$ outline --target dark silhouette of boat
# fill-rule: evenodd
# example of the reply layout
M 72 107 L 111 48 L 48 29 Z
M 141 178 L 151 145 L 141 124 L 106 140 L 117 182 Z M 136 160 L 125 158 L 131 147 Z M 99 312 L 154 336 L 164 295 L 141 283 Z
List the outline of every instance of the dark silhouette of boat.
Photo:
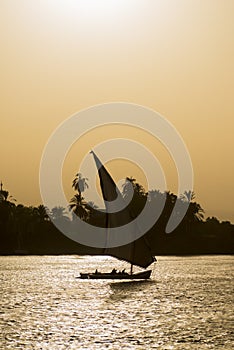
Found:
M 151 270 L 146 270 L 148 271 L 143 271 L 138 273 L 134 273 L 130 274 L 125 272 L 126 273 L 119 272 L 115 273 L 109 272 L 111 273 L 100 273 L 102 272 L 94 273 L 80 273 L 80 278 L 83 279 L 126 279 L 149 279 L 151 274 Z
M 133 266 L 137 266 L 145 269 L 154 262 L 157 260 L 152 253 L 150 245 L 144 235 L 137 239 L 134 239 L 136 232 L 139 228 L 135 224 L 131 226 L 131 230 L 134 226 L 134 232 L 129 233 L 132 238 L 130 243 L 109 248 L 107 244 L 103 251 L 103 255 L 108 255 L 130 263 L 131 265 L 129 274 L 123 270 L 122 272 L 118 272 L 114 269 L 109 273 L 104 273 L 96 271 L 93 273 L 80 273 L 79 278 L 84 279 L 149 279 L 152 271 L 150 270 L 146 270 L 139 272 L 133 273 Z M 111 176 L 94 152 L 92 152 L 98 171 L 101 189 L 106 208 L 106 243 L 107 243 L 111 233 L 111 228 L 121 226 L 127 224 L 132 221 L 134 217 L 126 205 L 123 197 Z M 123 202 L 123 210 L 119 210 L 116 212 L 112 212 L 109 210 L 111 203 L 117 199 Z

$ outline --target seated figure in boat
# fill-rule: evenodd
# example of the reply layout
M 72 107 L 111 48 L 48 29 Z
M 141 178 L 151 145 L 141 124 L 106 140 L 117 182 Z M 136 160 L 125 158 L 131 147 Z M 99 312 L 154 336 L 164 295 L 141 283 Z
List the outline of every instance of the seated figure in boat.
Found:
M 114 268 L 111 272 L 111 274 L 116 274 L 117 272 L 118 271 Z

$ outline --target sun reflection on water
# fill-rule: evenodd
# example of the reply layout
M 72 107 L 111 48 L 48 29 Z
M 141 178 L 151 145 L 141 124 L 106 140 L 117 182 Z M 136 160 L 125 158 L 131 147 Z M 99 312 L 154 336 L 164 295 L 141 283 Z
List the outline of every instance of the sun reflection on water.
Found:
M 168 349 L 231 349 L 232 339 L 231 321 L 232 317 L 232 294 L 231 279 L 233 275 L 233 257 L 199 257 L 189 258 L 161 257 L 154 272 L 153 278 L 148 281 L 124 281 L 82 280 L 75 279 L 80 270 L 93 270 L 97 267 L 104 270 L 114 266 L 119 269 L 125 268 L 125 264 L 109 258 L 97 259 L 93 257 L 78 258 L 74 256 L 65 256 L 61 257 L 1 257 L 1 326 L 2 330 L 1 341 L 3 349 L 122 349 L 143 349 L 147 348 Z

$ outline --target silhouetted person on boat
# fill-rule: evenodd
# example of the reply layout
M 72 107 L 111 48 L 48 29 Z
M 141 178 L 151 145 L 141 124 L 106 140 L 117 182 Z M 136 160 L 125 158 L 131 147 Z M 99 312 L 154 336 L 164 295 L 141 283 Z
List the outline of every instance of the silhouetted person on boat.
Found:
M 111 273 L 114 274 L 118 273 L 116 272 L 118 271 L 114 268 Z

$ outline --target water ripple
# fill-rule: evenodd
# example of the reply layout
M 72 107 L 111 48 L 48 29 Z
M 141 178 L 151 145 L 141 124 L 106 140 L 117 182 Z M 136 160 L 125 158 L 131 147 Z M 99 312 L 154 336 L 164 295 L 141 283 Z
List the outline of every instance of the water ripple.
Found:
M 92 271 L 96 269 L 109 271 L 112 266 L 120 269 L 127 268 L 127 264 L 108 258 L 66 256 L 54 257 L 38 257 L 0 257 L 1 297 L 0 323 L 2 331 L 0 337 L 1 349 L 54 349 L 58 350 L 69 349 L 181 349 L 232 349 L 234 345 L 232 325 L 233 327 L 233 258 L 221 256 L 209 257 L 159 257 L 157 265 L 151 281 L 101 281 L 79 280 L 75 278 L 80 271 Z

